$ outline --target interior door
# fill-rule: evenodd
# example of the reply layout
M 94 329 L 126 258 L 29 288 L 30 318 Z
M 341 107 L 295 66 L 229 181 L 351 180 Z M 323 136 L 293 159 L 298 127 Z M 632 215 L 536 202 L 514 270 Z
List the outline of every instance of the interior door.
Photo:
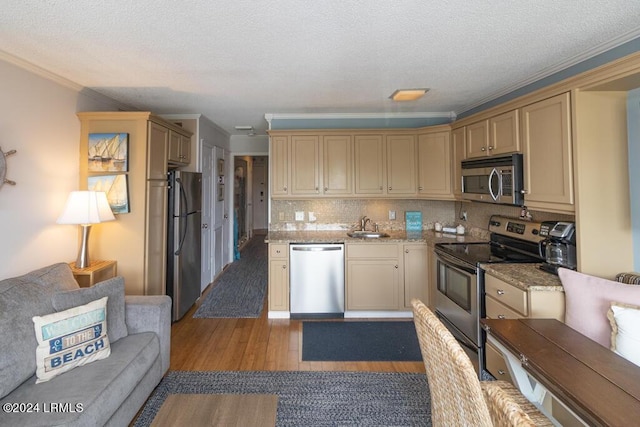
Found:
M 215 192 L 214 183 L 215 176 L 214 171 L 214 148 L 203 144 L 202 149 L 202 183 L 203 189 L 202 212 L 202 237 L 202 247 L 201 286 L 202 292 L 214 279 L 213 273 L 215 264 L 215 260 L 213 256 L 213 201 Z
M 267 200 L 268 196 L 267 191 L 267 174 L 266 157 L 255 157 L 253 164 L 252 188 L 253 208 L 253 230 L 267 230 Z

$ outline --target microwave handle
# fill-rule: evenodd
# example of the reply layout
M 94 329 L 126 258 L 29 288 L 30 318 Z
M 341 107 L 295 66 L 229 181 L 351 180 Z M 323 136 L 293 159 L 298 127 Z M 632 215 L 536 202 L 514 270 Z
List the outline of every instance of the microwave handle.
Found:
M 500 178 L 498 170 L 495 168 L 493 168 L 489 176 L 489 180 L 488 185 L 490 194 L 493 200 L 496 201 L 501 193 L 502 193 L 502 189 L 501 188 L 502 184 L 501 179 L 499 179 L 498 180 L 498 188 L 499 186 L 497 193 L 494 194 L 492 183 L 492 177 L 493 177 L 495 173 Z

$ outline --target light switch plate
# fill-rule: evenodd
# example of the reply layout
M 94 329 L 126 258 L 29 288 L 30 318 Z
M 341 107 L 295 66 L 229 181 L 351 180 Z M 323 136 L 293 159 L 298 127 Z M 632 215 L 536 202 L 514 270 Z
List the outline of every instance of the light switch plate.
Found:
M 285 219 L 285 213 L 283 212 L 279 212 L 278 217 L 279 217 L 279 221 L 284 221 Z
M 313 222 L 317 219 L 314 212 L 310 211 L 308 213 L 309 222 Z
M 304 211 L 296 211 L 295 214 L 295 220 L 298 221 L 304 221 Z
M 389 220 L 395 220 L 396 218 L 396 211 L 390 210 L 389 211 Z

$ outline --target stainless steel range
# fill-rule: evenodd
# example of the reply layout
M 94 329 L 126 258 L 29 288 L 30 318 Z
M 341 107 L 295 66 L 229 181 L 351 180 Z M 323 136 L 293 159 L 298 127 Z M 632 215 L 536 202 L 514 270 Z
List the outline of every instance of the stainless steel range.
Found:
M 479 319 L 485 316 L 484 289 L 484 271 L 481 265 L 491 263 L 520 263 L 543 262 L 539 249 L 540 237 L 540 223 L 513 218 L 493 216 L 489 220 L 490 241 L 475 243 L 441 243 L 434 245 L 437 261 L 437 290 L 435 298 L 436 313 L 469 355 L 480 376 L 484 368 L 484 332 L 480 329 Z

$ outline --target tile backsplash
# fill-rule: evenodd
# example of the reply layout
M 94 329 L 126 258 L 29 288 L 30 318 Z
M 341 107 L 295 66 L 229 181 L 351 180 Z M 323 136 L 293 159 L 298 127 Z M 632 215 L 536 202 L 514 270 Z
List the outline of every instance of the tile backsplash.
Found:
M 361 217 L 365 215 L 382 230 L 405 230 L 405 211 L 422 211 L 423 230 L 433 229 L 433 223 L 439 222 L 446 226 L 464 225 L 469 232 L 487 230 L 490 216 L 495 214 L 512 217 L 519 217 L 522 209 L 517 206 L 498 205 L 478 202 L 465 202 L 397 199 L 320 199 L 316 200 L 271 200 L 271 219 L 269 229 L 273 231 L 314 230 L 337 230 L 348 229 L 358 225 Z M 575 221 L 574 215 L 558 214 L 530 210 L 533 221 L 558 220 Z M 389 211 L 395 211 L 396 220 L 389 220 Z M 467 212 L 467 221 L 459 219 L 463 210 Z M 296 220 L 296 212 L 302 213 L 302 220 Z

